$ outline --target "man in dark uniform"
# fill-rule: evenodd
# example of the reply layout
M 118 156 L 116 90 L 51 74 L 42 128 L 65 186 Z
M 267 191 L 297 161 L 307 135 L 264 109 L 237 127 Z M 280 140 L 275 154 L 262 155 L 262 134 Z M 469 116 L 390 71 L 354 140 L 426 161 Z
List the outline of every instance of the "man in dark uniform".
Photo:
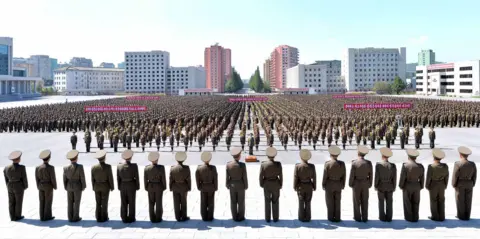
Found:
M 218 189 L 218 174 L 215 166 L 209 164 L 213 155 L 209 152 L 202 152 L 201 159 L 205 164 L 198 166 L 195 175 L 197 188 L 200 192 L 200 213 L 203 221 L 212 221 L 214 218 L 214 211 L 215 193 Z
M 135 215 L 136 205 L 135 206 L 136 196 L 136 192 L 140 187 L 138 167 L 136 163 L 130 163 L 133 156 L 133 151 L 129 150 L 125 150 L 121 155 L 125 162 L 118 165 L 117 168 L 117 184 L 120 191 L 121 201 L 121 213 L 120 211 L 121 218 L 124 223 L 131 223 L 136 221 Z
M 231 211 L 233 220 L 238 222 L 245 220 L 245 192 L 248 188 L 248 177 L 245 163 L 239 162 L 241 155 L 242 150 L 236 147 L 231 149 L 230 153 L 234 160 L 227 163 L 226 168 L 226 186 L 230 193 L 230 197 Z
M 86 147 L 86 152 L 89 153 L 90 151 L 90 147 L 92 139 L 90 131 L 88 131 L 88 128 L 87 130 L 84 134 L 84 140 Z
M 255 141 L 252 133 L 251 133 L 249 138 L 248 141 L 249 151 L 249 155 L 253 155 L 253 148 L 255 144 Z
M 100 162 L 92 167 L 91 172 L 92 187 L 95 194 L 96 208 L 95 215 L 97 222 L 105 222 L 109 220 L 108 213 L 108 208 L 109 196 L 110 192 L 114 190 L 114 180 L 111 165 L 105 163 L 106 159 L 106 151 L 100 150 L 93 156 Z
M 371 131 L 369 135 L 369 137 L 371 149 L 375 149 L 375 132 L 373 131 Z
M 190 219 L 187 214 L 187 196 L 189 191 L 191 191 L 191 174 L 190 169 L 188 165 L 184 165 L 183 163 L 187 158 L 187 154 L 184 152 L 177 152 L 175 155 L 175 159 L 178 163 L 177 165 L 173 165 L 170 170 L 169 185 L 170 191 L 174 192 L 173 193 L 173 199 L 175 216 L 176 220 L 180 222 L 187 221 Z
M 277 154 L 277 150 L 272 147 L 266 148 L 266 154 L 269 160 L 262 162 L 260 169 L 260 174 L 259 178 L 260 186 L 264 189 L 265 209 L 265 221 L 270 222 L 272 216 L 275 223 L 279 220 L 279 204 L 280 190 L 283 184 L 283 179 L 282 166 L 281 162 L 275 161 L 274 160 Z
M 389 148 L 390 148 L 391 140 L 391 132 L 388 130 L 385 134 L 386 147 Z
M 303 139 L 302 134 L 301 132 L 297 132 L 297 137 L 296 137 L 298 144 L 299 150 L 301 150 L 302 144 Z
M 341 222 L 341 193 L 345 186 L 346 178 L 346 171 L 345 162 L 338 160 L 338 156 L 340 155 L 341 151 L 339 147 L 333 146 L 328 149 L 331 160 L 327 161 L 324 166 L 324 170 L 322 183 L 322 187 L 325 191 L 325 195 L 327 208 L 327 217 L 329 221 L 334 222 Z
M 418 149 L 419 149 L 421 142 L 421 135 L 419 129 L 417 128 L 414 133 L 415 143 L 415 148 Z
M 185 134 L 182 139 L 184 144 L 185 150 L 186 153 L 188 151 L 189 139 L 188 134 Z
M 425 187 L 429 191 L 430 197 L 430 202 L 431 216 L 428 218 L 434 221 L 445 221 L 445 190 L 448 184 L 449 170 L 447 164 L 439 162 L 445 157 L 445 153 L 439 149 L 433 149 L 432 154 L 433 154 L 434 162 L 428 166 Z
M 131 150 L 131 146 L 132 142 L 133 138 L 132 140 L 132 136 L 130 132 L 127 132 L 126 139 L 127 150 Z
M 153 223 L 157 223 L 162 221 L 163 213 L 163 193 L 166 189 L 166 176 L 165 169 L 163 165 L 158 165 L 159 156 L 160 156 L 158 152 L 149 152 L 148 159 L 152 164 L 145 167 L 144 172 L 144 183 L 145 189 L 148 193 L 149 211 L 150 221 Z
M 471 211 L 472 205 L 472 199 L 473 189 L 476 183 L 477 175 L 476 163 L 468 160 L 468 156 L 473 152 L 467 147 L 462 146 L 457 149 L 460 155 L 460 160 L 455 163 L 453 172 L 452 177 L 452 184 L 455 189 L 456 193 L 455 197 L 456 199 L 457 214 L 456 217 L 461 220 L 470 220 Z
M 407 149 L 407 154 L 409 159 L 408 162 L 402 165 L 401 173 L 399 183 L 399 187 L 403 192 L 403 197 L 404 217 L 406 221 L 413 222 L 417 222 L 419 218 L 420 192 L 423 189 L 425 177 L 424 176 L 424 169 L 423 165 L 415 161 L 419 154 L 417 150 L 411 149 Z
M 378 197 L 379 217 L 380 221 L 388 222 L 392 222 L 393 210 L 393 192 L 395 191 L 397 179 L 397 172 L 395 164 L 388 161 L 388 160 L 393 154 L 391 149 L 385 147 L 380 149 L 380 152 L 382 156 L 382 162 L 377 162 L 375 172 L 374 187 L 377 192 Z
M 227 150 L 230 150 L 231 143 L 232 137 L 231 135 L 227 135 L 227 137 L 225 139 L 227 147 Z
M 174 134 L 172 133 L 169 138 L 170 148 L 171 146 L 171 152 L 173 152 L 174 148 L 174 140 L 175 142 Z
M 114 152 L 118 152 L 119 136 L 117 132 L 114 132 L 112 137 L 113 143 Z
M 316 150 L 316 145 L 318 141 L 318 134 L 317 132 L 313 132 L 312 138 L 313 144 L 313 149 Z
M 161 143 L 161 135 L 157 132 L 155 135 L 155 142 L 157 149 L 157 151 L 159 151 Z
M 435 146 L 435 142 L 436 136 L 435 132 L 433 128 L 433 125 L 430 129 L 429 133 L 430 147 L 432 150 Z
M 11 221 L 18 221 L 23 219 L 24 217 L 22 214 L 24 192 L 28 187 L 28 181 L 25 166 L 19 164 L 21 160 L 22 152 L 20 151 L 15 151 L 9 154 L 9 158 L 12 162 L 12 164 L 5 167 L 4 170 L 4 176 L 7 189 L 8 193 L 9 209 L 9 213 Z
M 53 191 L 57 189 L 57 183 L 56 179 L 55 168 L 49 164 L 51 156 L 51 150 L 45 150 L 40 153 L 39 158 L 43 160 L 42 164 L 36 167 L 35 174 L 36 184 L 39 191 L 40 213 L 40 221 L 47 221 L 55 219 L 52 215 Z
M 104 146 L 104 137 L 103 133 L 100 133 L 97 139 L 98 147 L 100 150 L 103 150 Z
M 371 161 L 365 159 L 364 157 L 368 154 L 369 150 L 364 146 L 358 146 L 358 158 L 352 162 L 349 180 L 349 185 L 352 189 L 353 198 L 353 202 L 354 220 L 358 222 L 368 222 L 368 210 L 369 188 L 371 188 L 373 181 L 373 169 Z
M 77 131 L 73 131 L 72 135 L 70 139 L 72 147 L 72 150 L 76 150 L 77 139 L 76 132 Z
M 404 147 L 407 142 L 406 134 L 406 130 L 402 130 L 401 132 L 400 130 L 400 136 L 399 134 L 400 142 L 401 149 L 404 149 Z
M 342 145 L 344 150 L 345 150 L 348 137 L 347 132 L 346 133 L 345 128 L 342 132 L 341 137 Z
M 288 142 L 288 132 L 285 132 L 282 139 L 281 140 L 283 144 L 285 150 L 287 150 Z
M 68 218 L 69 222 L 78 222 L 83 219 L 79 216 L 80 212 L 80 206 L 82 194 L 86 187 L 85 176 L 83 165 L 77 164 L 79 151 L 73 150 L 68 152 L 66 156 L 68 160 L 70 160 L 71 164 L 64 167 L 63 177 L 63 181 L 64 187 L 67 192 L 68 210 Z
M 141 149 L 142 147 L 142 152 L 145 152 L 145 147 L 147 139 L 147 135 L 146 137 L 145 133 L 142 133 L 140 137 Z
M 311 202 L 313 193 L 316 189 L 316 172 L 315 165 L 307 162 L 311 157 L 311 151 L 305 149 L 300 150 L 300 155 L 301 163 L 296 163 L 294 171 L 294 180 L 293 185 L 294 189 L 297 193 L 298 198 L 299 202 L 298 215 L 298 220 L 304 222 L 309 222 L 311 219 Z

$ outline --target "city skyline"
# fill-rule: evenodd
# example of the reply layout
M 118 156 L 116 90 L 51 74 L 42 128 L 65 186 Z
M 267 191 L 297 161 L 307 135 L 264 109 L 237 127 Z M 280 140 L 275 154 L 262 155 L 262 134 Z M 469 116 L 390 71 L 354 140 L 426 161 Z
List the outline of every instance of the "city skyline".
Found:
M 475 1 L 459 4 L 452 2 L 436 4 L 432 1 L 404 1 L 401 5 L 380 1 L 349 2 L 347 9 L 344 2 L 271 0 L 259 1 L 248 0 L 227 4 L 218 0 L 143 1 L 139 3 L 127 1 L 96 1 L 68 2 L 55 0 L 39 1 L 10 1 L 2 6 L 13 9 L 22 9 L 22 18 L 17 17 L 18 11 L 6 11 L 0 15 L 0 21 L 13 23 L 3 25 L 0 35 L 14 38 L 14 57 L 27 57 L 31 55 L 48 55 L 64 63 L 75 56 L 93 59 L 95 65 L 105 62 L 121 62 L 125 51 L 139 51 L 162 50 L 170 52 L 172 56 L 172 65 L 195 66 L 203 63 L 204 48 L 217 42 L 232 49 L 232 64 L 243 78 L 248 78 L 259 65 L 260 69 L 273 48 L 283 44 L 298 48 L 300 53 L 299 64 L 308 64 L 318 60 L 341 59 L 342 50 L 348 48 L 381 47 L 390 48 L 407 47 L 407 62 L 417 62 L 417 52 L 423 49 L 433 49 L 438 55 L 439 61 L 450 62 L 480 59 L 480 49 L 473 47 L 480 39 L 480 35 L 474 31 L 480 22 L 474 11 L 479 4 Z M 435 20 L 421 9 L 427 8 L 437 16 L 450 16 L 448 21 Z M 46 34 L 50 29 L 35 26 L 52 26 L 51 34 Z M 242 12 L 248 12 L 249 17 L 243 17 Z

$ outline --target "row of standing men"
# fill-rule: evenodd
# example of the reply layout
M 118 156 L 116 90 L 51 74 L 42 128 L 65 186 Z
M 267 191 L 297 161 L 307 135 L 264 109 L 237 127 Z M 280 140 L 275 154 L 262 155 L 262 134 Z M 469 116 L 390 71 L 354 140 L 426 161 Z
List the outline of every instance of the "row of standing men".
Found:
M 408 161 L 402 165 L 399 182 L 399 187 L 403 193 L 404 220 L 415 222 L 419 219 L 420 192 L 425 186 L 430 192 L 431 220 L 440 221 L 445 220 L 445 192 L 448 182 L 449 172 L 447 164 L 439 162 L 446 156 L 440 148 L 432 151 L 434 162 L 428 166 L 425 183 L 425 171 L 423 165 L 415 161 L 419 154 L 415 149 L 407 149 Z M 368 207 L 369 189 L 374 185 L 379 201 L 379 221 L 391 222 L 393 213 L 392 198 L 397 182 L 397 172 L 395 164 L 388 161 L 393 152 L 387 148 L 381 148 L 382 161 L 376 164 L 374 176 L 372 162 L 365 159 L 368 149 L 364 146 L 358 146 L 358 159 L 353 160 L 348 183 L 353 191 L 353 200 L 354 220 L 361 222 L 368 222 Z M 325 163 L 322 186 L 325 191 L 328 219 L 333 222 L 341 222 L 340 207 L 341 195 L 346 183 L 346 167 L 343 161 L 337 160 L 342 150 L 334 145 L 328 149 L 331 159 Z M 476 164 L 467 160 L 472 151 L 465 147 L 458 147 L 460 160 L 455 163 L 452 178 L 452 185 L 456 191 L 457 219 L 470 220 L 473 188 L 476 182 Z M 260 186 L 264 189 L 265 205 L 265 218 L 267 222 L 279 220 L 279 197 L 283 182 L 282 163 L 274 160 L 277 154 L 277 149 L 270 147 L 265 151 L 269 160 L 262 162 L 260 169 Z M 126 161 L 117 167 L 117 182 L 121 198 L 121 217 L 123 222 L 128 223 L 135 222 L 136 191 L 140 189 L 140 181 L 137 164 L 132 163 L 133 151 L 127 150 L 122 153 L 122 158 Z M 248 188 L 248 177 L 245 163 L 240 162 L 242 149 L 233 147 L 231 154 L 234 160 L 229 162 L 226 167 L 226 186 L 230 192 L 231 210 L 233 221 L 245 221 L 245 192 Z M 312 194 L 317 188 L 315 165 L 307 162 L 312 156 L 310 150 L 302 149 L 300 153 L 301 163 L 295 164 L 294 177 L 294 188 L 298 196 L 298 219 L 303 222 L 311 221 L 311 208 Z M 15 151 L 8 156 L 13 163 L 3 169 L 8 192 L 10 218 L 13 222 L 23 219 L 22 208 L 24 191 L 28 188 L 28 183 L 25 166 L 19 164 L 23 152 Z M 150 220 L 154 222 L 161 222 L 163 213 L 163 192 L 167 189 L 165 167 L 158 164 L 159 152 L 150 152 L 147 158 L 153 163 L 145 168 L 144 181 L 145 189 L 148 193 Z M 67 153 L 67 157 L 72 163 L 64 168 L 63 183 L 67 193 L 68 207 L 68 219 L 71 223 L 80 221 L 80 203 L 86 184 L 83 166 L 77 163 L 79 151 L 73 150 Z M 100 162 L 91 169 L 93 189 L 95 193 L 96 207 L 95 215 L 98 222 L 109 221 L 108 210 L 109 193 L 114 190 L 114 181 L 111 165 L 105 163 L 107 153 L 102 150 L 94 155 Z M 218 189 L 218 174 L 215 166 L 210 164 L 212 153 L 203 151 L 201 158 L 204 164 L 199 165 L 195 173 L 197 187 L 201 194 L 201 216 L 204 221 L 214 220 L 214 201 L 215 193 Z M 191 188 L 190 167 L 182 163 L 188 158 L 185 152 L 177 152 L 175 158 L 178 163 L 170 168 L 169 187 L 173 194 L 175 217 L 177 221 L 187 221 L 187 195 Z M 57 189 L 55 170 L 49 163 L 51 152 L 45 149 L 38 156 L 45 162 L 36 168 L 35 179 L 39 191 L 40 209 L 40 220 L 45 221 L 54 219 L 52 212 L 53 190 Z

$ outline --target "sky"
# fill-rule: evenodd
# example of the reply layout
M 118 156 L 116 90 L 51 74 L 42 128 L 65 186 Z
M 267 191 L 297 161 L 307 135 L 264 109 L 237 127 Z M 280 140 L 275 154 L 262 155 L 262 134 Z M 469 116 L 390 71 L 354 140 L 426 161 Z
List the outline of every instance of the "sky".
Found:
M 262 70 L 262 65 L 276 46 L 289 45 L 299 48 L 300 64 L 308 64 L 318 60 L 341 59 L 343 48 L 382 47 L 392 48 L 407 47 L 407 63 L 416 62 L 418 52 L 422 49 L 434 49 L 438 61 L 448 62 L 480 59 L 480 0 L 449 1 L 445 0 L 404 0 L 400 1 L 382 0 L 176 0 L 0 0 L 0 36 L 14 37 L 14 57 L 27 57 L 31 55 L 44 54 L 57 59 L 61 62 L 66 62 L 73 57 L 91 58 L 95 65 L 105 62 L 118 63 L 124 61 L 124 51 L 140 51 L 163 50 L 170 52 L 171 66 L 187 66 L 204 65 L 204 48 L 217 43 L 232 50 L 232 64 L 244 80 L 250 78 L 257 66 Z

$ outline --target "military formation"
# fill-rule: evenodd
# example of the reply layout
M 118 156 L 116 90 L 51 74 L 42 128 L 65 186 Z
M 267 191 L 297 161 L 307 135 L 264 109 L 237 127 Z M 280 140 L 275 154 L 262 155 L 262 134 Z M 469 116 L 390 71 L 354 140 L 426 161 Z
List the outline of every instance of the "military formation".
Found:
M 161 223 L 163 215 L 163 194 L 168 188 L 172 193 L 176 221 L 188 221 L 188 194 L 192 189 L 192 179 L 190 167 L 184 164 L 187 154 L 195 146 L 202 152 L 201 159 L 204 163 L 196 168 L 195 178 L 201 201 L 200 213 L 203 221 L 214 221 L 215 193 L 218 189 L 218 174 L 215 166 L 210 164 L 212 153 L 203 150 L 208 143 L 215 152 L 220 142 L 224 141 L 233 158 L 226 166 L 225 187 L 229 190 L 232 220 L 245 221 L 245 193 L 249 186 L 246 164 L 240 161 L 242 152 L 248 149 L 249 156 L 259 149 L 260 142 L 265 141 L 267 161 L 261 163 L 259 181 L 264 192 L 266 221 L 279 221 L 280 192 L 283 185 L 282 163 L 275 160 L 277 149 L 286 150 L 293 146 L 299 150 L 300 163 L 295 165 L 293 186 L 298 198 L 298 221 L 311 222 L 311 205 L 313 193 L 317 188 L 316 166 L 308 162 L 312 156 L 311 151 L 301 147 L 307 145 L 316 150 L 327 148 L 331 159 L 325 163 L 321 185 L 325 193 L 328 221 L 341 222 L 341 196 L 346 184 L 352 189 L 354 220 L 365 223 L 369 220 L 368 203 L 370 188 L 375 187 L 379 201 L 379 220 L 388 222 L 392 221 L 393 207 L 393 194 L 398 186 L 402 190 L 404 219 L 413 222 L 418 221 L 420 191 L 425 188 L 430 191 L 431 219 L 437 221 L 445 220 L 444 192 L 449 180 L 449 167 L 440 161 L 446 156 L 440 149 L 435 149 L 435 128 L 452 127 L 480 127 L 480 104 L 472 102 L 395 98 L 391 97 L 369 97 L 360 100 L 365 103 L 382 101 L 395 103 L 407 101 L 415 106 L 411 109 L 369 110 L 343 110 L 343 103 L 359 103 L 358 99 L 333 99 L 329 96 L 269 96 L 269 102 L 229 102 L 226 96 L 204 96 L 200 97 L 167 97 L 154 101 L 130 100 L 124 98 L 1 109 L 0 133 L 69 132 L 72 150 L 65 156 L 72 163 L 63 169 L 63 182 L 68 198 L 68 221 L 81 222 L 80 207 L 83 191 L 87 188 L 84 169 L 78 161 L 77 143 L 83 142 L 87 153 L 91 152 L 92 142 L 99 150 L 93 155 L 100 162 L 92 168 L 92 187 L 95 192 L 96 209 L 95 215 L 98 222 L 108 222 L 108 205 L 110 194 L 116 187 L 120 192 L 121 204 L 120 215 L 124 223 L 136 222 L 136 195 L 141 187 L 138 165 L 132 162 L 134 155 L 132 148 L 144 150 L 154 147 L 157 152 L 149 150 L 148 159 L 152 164 L 145 167 L 143 185 L 148 194 L 150 222 Z M 460 161 L 456 162 L 452 174 L 452 186 L 456 189 L 457 217 L 461 220 L 470 220 L 473 187 L 476 181 L 476 165 L 467 159 L 471 152 L 468 148 L 459 147 Z M 22 152 L 16 151 L 9 156 L 13 163 L 3 170 L 8 191 L 10 217 L 13 222 L 23 219 L 22 212 L 23 193 L 29 187 L 25 167 L 19 164 Z M 40 203 L 40 221 L 54 220 L 51 210 L 53 193 L 57 188 L 54 167 L 48 164 L 52 153 L 47 150 L 39 153 L 43 163 L 35 171 Z M 84 106 L 118 106 L 123 105 L 146 105 L 149 111 L 139 112 L 84 112 Z M 435 161 L 425 170 L 423 165 L 417 162 L 425 128 L 429 129 L 428 134 L 429 144 Z M 167 181 L 165 166 L 159 164 L 160 148 L 174 152 L 176 147 L 183 147 L 185 152 L 175 152 L 176 165 L 171 166 Z M 391 146 L 397 144 L 407 150 L 408 159 L 399 170 L 387 160 L 392 156 Z M 358 158 L 352 161 L 348 179 L 345 163 L 337 158 L 348 145 L 357 147 Z M 106 147 L 120 152 L 124 162 L 117 166 L 116 183 L 113 177 L 112 166 L 106 163 Z M 366 158 L 370 149 L 380 148 L 382 160 L 374 165 Z M 239 135 L 239 142 L 232 142 L 236 129 Z M 77 132 L 82 132 L 83 138 L 78 139 Z M 415 140 L 409 143 L 410 135 Z
M 393 212 L 393 194 L 397 186 L 402 190 L 404 219 L 416 223 L 419 219 L 420 191 L 425 188 L 429 190 L 431 211 L 430 219 L 436 221 L 445 221 L 445 192 L 449 179 L 449 167 L 440 161 L 446 156 L 441 149 L 432 150 L 433 162 L 426 170 L 421 163 L 415 162 L 420 153 L 414 149 L 407 149 L 408 160 L 402 165 L 398 181 L 396 165 L 387 160 L 392 156 L 392 151 L 384 146 L 380 151 L 383 159 L 374 166 L 371 161 L 366 159 L 370 149 L 361 145 L 357 148 L 358 158 L 352 161 L 347 185 L 352 188 L 354 220 L 360 222 L 369 221 L 368 204 L 370 188 L 374 187 L 378 194 L 379 220 L 391 223 Z M 324 164 L 322 187 L 325 192 L 325 199 L 328 221 L 341 222 L 341 196 L 347 182 L 346 164 L 338 159 L 342 149 L 332 145 L 328 150 L 331 159 Z M 471 150 L 463 146 L 458 148 L 460 160 L 455 163 L 451 181 L 456 193 L 457 218 L 461 220 L 469 220 L 471 215 L 473 190 L 477 177 L 477 171 L 475 163 L 468 160 Z M 273 147 L 267 147 L 266 152 L 268 160 L 260 164 L 259 186 L 263 188 L 265 203 L 265 220 L 276 222 L 280 219 L 279 210 L 280 191 L 283 185 L 283 172 L 281 162 L 275 161 L 277 150 Z M 133 151 L 127 150 L 122 153 L 123 162 L 117 166 L 117 183 L 121 201 L 120 215 L 124 223 L 136 222 L 136 194 L 141 185 L 137 163 L 131 163 L 134 155 Z M 242 148 L 233 147 L 230 152 L 233 160 L 227 163 L 225 185 L 229 192 L 232 219 L 239 222 L 245 220 L 245 194 L 249 187 L 247 167 L 241 160 Z M 293 185 L 298 197 L 298 221 L 311 222 L 311 205 L 313 193 L 317 188 L 316 165 L 307 162 L 313 157 L 309 150 L 303 149 L 299 153 L 301 162 L 295 165 Z M 185 151 L 175 153 L 176 165 L 171 166 L 169 174 L 168 187 L 172 193 L 175 217 L 178 222 L 188 221 L 188 194 L 192 189 L 192 180 L 190 167 L 184 164 L 187 158 Z M 148 159 L 152 164 L 145 167 L 143 184 L 148 196 L 150 222 L 155 223 L 161 222 L 163 213 L 163 194 L 167 187 L 167 179 L 164 165 L 158 165 L 160 154 L 156 152 L 149 152 Z M 71 163 L 63 168 L 63 183 L 68 202 L 67 213 L 69 222 L 78 222 L 82 220 L 80 216 L 80 207 L 83 191 L 87 188 L 83 166 L 78 163 L 78 150 L 72 150 L 65 156 Z M 20 165 L 22 152 L 14 151 L 8 156 L 12 163 L 3 170 L 8 193 L 10 219 L 15 222 L 23 219 L 22 210 L 23 196 L 28 187 L 28 182 L 25 166 Z M 100 150 L 94 156 L 100 162 L 91 169 L 92 188 L 95 193 L 96 208 L 95 215 L 97 222 L 105 222 L 109 220 L 108 213 L 109 194 L 115 187 L 111 164 L 106 164 L 106 151 Z M 218 174 L 215 166 L 209 164 L 212 157 L 211 152 L 203 152 L 200 159 L 205 163 L 198 166 L 195 172 L 195 178 L 201 201 L 200 212 L 203 221 L 214 221 L 215 193 L 218 189 Z M 52 209 L 53 191 L 58 189 L 54 167 L 48 163 L 52 153 L 48 150 L 43 150 L 38 157 L 44 162 L 35 169 L 36 184 L 39 191 L 40 210 L 40 221 L 53 220 Z

